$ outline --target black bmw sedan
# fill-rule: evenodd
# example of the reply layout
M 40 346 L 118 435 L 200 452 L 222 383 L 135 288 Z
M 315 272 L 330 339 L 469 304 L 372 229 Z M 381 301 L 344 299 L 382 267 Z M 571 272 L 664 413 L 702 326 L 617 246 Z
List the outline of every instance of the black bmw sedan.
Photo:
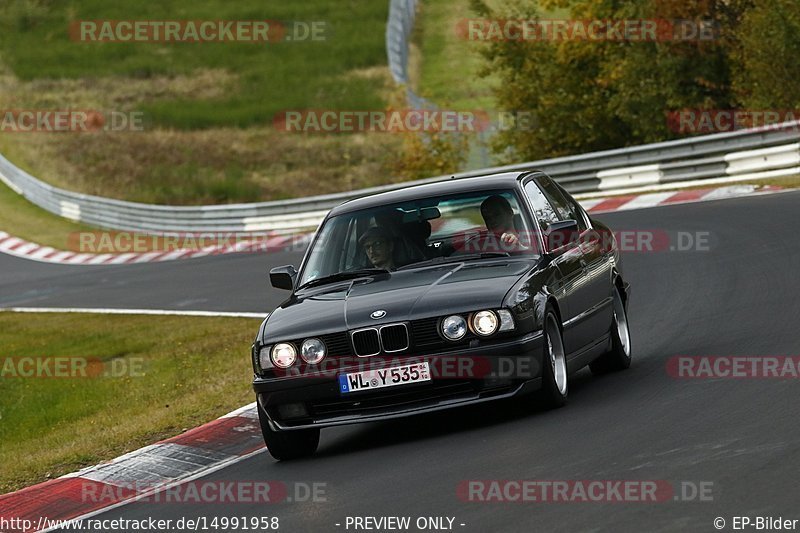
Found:
M 631 360 L 631 345 L 626 314 L 629 286 L 623 277 L 619 252 L 612 231 L 589 215 L 563 188 L 542 172 L 506 173 L 413 186 L 348 201 L 331 210 L 318 230 L 298 269 L 288 266 L 271 269 L 271 285 L 291 292 L 290 297 L 264 320 L 252 347 L 253 383 L 263 435 L 270 453 L 279 461 L 312 454 L 318 446 L 321 427 L 389 419 L 516 396 L 522 401 L 557 407 L 567 402 L 569 375 L 588 365 L 595 374 L 629 367 Z

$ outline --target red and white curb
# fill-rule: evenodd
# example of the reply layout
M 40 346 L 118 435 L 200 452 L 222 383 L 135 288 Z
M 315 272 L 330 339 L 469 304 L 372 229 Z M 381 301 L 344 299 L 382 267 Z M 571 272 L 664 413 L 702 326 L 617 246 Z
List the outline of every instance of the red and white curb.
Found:
M 216 420 L 171 438 L 124 455 L 116 459 L 49 481 L 0 496 L 0 520 L 19 527 L 3 528 L 4 533 L 24 533 L 56 529 L 55 521 L 85 518 L 148 497 L 209 474 L 264 451 L 265 447 L 260 429 L 255 403 L 236 410 Z
M 301 235 L 277 235 L 265 240 L 250 242 L 244 241 L 228 246 L 213 246 L 200 249 L 181 249 L 170 251 L 160 251 L 141 253 L 98 254 L 73 252 L 60 250 L 27 241 L 0 231 L 0 252 L 22 258 L 41 262 L 72 265 L 111 265 L 145 263 L 197 258 L 206 256 L 236 253 L 252 253 L 281 251 L 297 247 L 302 247 L 309 242 L 311 234 Z
M 302 250 L 310 241 L 314 234 L 277 235 L 265 241 L 248 242 L 244 241 L 231 246 L 205 248 L 200 250 L 178 250 L 166 252 L 133 253 L 115 254 L 94 254 L 63 251 L 29 242 L 0 231 L 0 252 L 26 259 L 50 263 L 74 265 L 112 265 L 167 261 L 181 259 L 188 259 L 212 255 L 235 253 L 271 252 L 292 249 Z M 586 210 L 593 214 L 655 207 L 667 205 L 707 201 L 784 191 L 782 187 L 745 184 L 714 188 L 650 193 L 634 195 L 620 195 L 602 198 L 577 198 Z
M 779 192 L 787 189 L 776 186 L 761 186 L 749 184 L 743 184 L 714 188 L 659 192 L 635 195 L 620 195 L 604 198 L 577 198 L 581 205 L 589 212 L 593 214 L 655 207 L 669 205 L 709 201 L 739 197 L 754 194 L 761 194 Z

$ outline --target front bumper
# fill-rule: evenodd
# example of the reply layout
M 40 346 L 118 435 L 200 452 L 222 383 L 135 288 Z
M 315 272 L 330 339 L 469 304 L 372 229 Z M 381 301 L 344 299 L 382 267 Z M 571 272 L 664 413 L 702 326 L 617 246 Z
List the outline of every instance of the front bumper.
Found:
M 518 338 L 460 350 L 421 356 L 406 356 L 388 359 L 364 358 L 353 364 L 345 364 L 308 375 L 296 375 L 255 379 L 253 385 L 259 407 L 272 429 L 276 431 L 317 428 L 390 419 L 505 398 L 534 391 L 541 387 L 543 337 L 540 330 Z M 382 368 L 423 360 L 429 362 L 432 372 L 432 381 L 351 393 L 339 393 L 338 375 L 378 367 Z M 304 413 L 286 416 L 283 406 L 302 404 Z

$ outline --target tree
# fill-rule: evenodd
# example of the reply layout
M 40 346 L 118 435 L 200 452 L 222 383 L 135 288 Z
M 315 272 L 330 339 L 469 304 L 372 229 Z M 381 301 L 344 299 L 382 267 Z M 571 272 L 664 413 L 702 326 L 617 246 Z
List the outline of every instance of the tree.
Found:
M 633 20 L 690 21 L 673 25 L 659 25 L 658 39 L 596 40 L 498 40 L 490 42 L 484 51 L 487 63 L 485 73 L 499 76 L 500 82 L 494 94 L 501 110 L 531 110 L 538 118 L 538 127 L 532 131 L 509 129 L 498 134 L 492 145 L 504 160 L 534 159 L 664 140 L 680 135 L 668 127 L 667 112 L 689 108 L 728 108 L 737 104 L 732 90 L 729 54 L 736 36 L 726 30 L 736 25 L 750 5 L 749 0 L 617 0 L 562 0 L 541 2 L 544 9 L 568 7 L 571 20 Z M 473 0 L 472 7 L 478 15 L 490 20 L 542 20 L 535 1 L 507 0 L 492 8 L 482 0 Z M 704 34 L 692 39 L 669 38 L 672 33 L 700 28 L 702 21 L 714 28 L 713 39 Z
M 733 54 L 733 84 L 735 93 L 745 108 L 753 110 L 778 109 L 791 110 L 800 106 L 800 13 L 800 4 L 795 0 L 774 0 L 754 6 L 745 13 L 736 31 L 736 44 Z

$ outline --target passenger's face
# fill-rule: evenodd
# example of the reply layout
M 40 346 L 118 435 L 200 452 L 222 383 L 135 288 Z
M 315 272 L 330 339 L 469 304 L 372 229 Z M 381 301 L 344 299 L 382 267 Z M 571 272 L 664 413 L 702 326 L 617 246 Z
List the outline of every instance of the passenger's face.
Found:
M 386 264 L 390 262 L 393 249 L 392 243 L 387 239 L 380 237 L 372 238 L 366 240 L 363 245 L 368 258 L 373 265 L 373 266 Z

